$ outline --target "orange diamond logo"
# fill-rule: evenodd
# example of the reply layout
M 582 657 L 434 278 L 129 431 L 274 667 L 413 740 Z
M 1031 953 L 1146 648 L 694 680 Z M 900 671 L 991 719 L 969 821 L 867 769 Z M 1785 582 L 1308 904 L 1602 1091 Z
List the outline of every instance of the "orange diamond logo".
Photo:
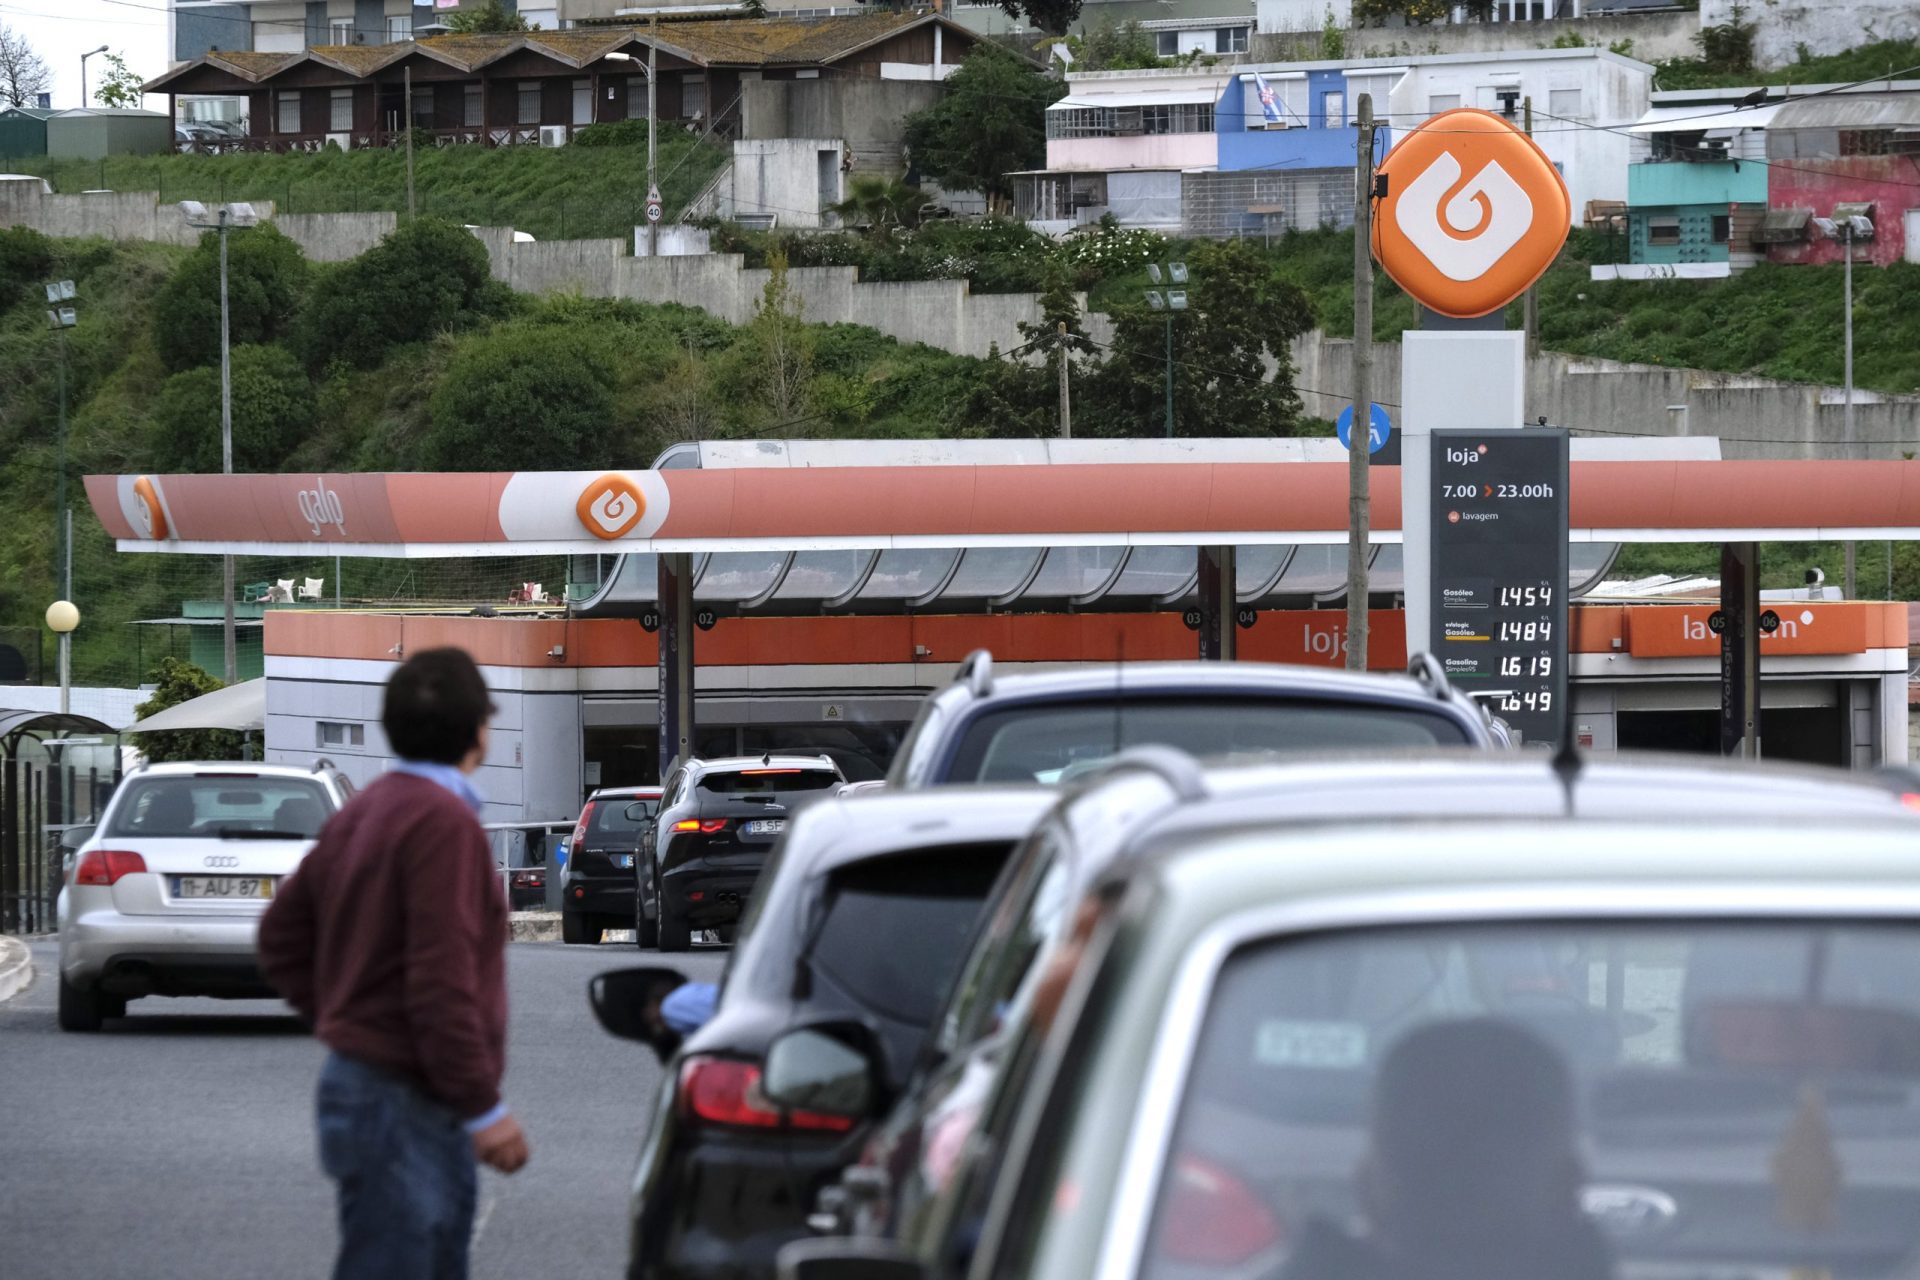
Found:
M 577 503 L 576 511 L 581 524 L 596 537 L 606 540 L 616 540 L 628 533 L 645 516 L 646 502 L 638 488 L 623 475 L 608 473 L 594 480 L 583 491 Z

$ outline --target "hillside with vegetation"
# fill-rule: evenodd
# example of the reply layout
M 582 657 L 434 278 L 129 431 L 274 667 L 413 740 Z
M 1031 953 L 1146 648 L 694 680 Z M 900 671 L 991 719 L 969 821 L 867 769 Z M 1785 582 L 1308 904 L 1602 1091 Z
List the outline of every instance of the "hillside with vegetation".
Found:
M 514 227 L 542 239 L 611 237 L 627 239 L 643 220 L 647 183 L 644 121 L 590 126 L 564 148 L 437 146 L 425 140 L 415 153 L 415 206 L 419 213 L 465 224 Z M 279 213 L 407 211 L 406 150 L 393 147 L 292 154 L 254 153 L 111 157 L 101 160 L 0 157 L 0 170 L 46 177 L 61 194 L 100 190 L 155 192 L 162 202 L 272 201 Z M 728 146 L 667 125 L 659 130 L 656 164 L 669 217 L 692 201 L 727 160 Z

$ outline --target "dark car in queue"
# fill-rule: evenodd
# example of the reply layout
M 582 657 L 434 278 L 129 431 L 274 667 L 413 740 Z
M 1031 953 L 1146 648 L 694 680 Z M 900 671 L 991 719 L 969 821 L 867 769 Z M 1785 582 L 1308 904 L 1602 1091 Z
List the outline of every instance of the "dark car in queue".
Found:
M 887 785 L 902 790 L 953 782 L 1064 784 L 1133 747 L 1157 744 L 1209 759 L 1250 759 L 1332 750 L 1400 750 L 1439 746 L 1490 748 L 1510 745 L 1508 733 L 1482 706 L 1453 688 L 1432 655 L 1416 655 L 1405 676 L 1351 673 L 1326 668 L 1253 662 L 1157 662 L 1010 674 L 997 671 L 991 654 L 981 649 L 964 660 L 952 682 L 926 697 L 889 770 Z
M 576 827 L 576 823 L 563 819 L 543 822 L 490 823 L 483 826 L 493 854 L 495 865 L 503 878 L 511 911 L 546 910 L 548 875 L 554 871 L 555 854 Z
M 767 858 L 796 806 L 838 789 L 846 780 L 831 758 L 823 755 L 769 755 L 689 760 L 674 768 L 666 781 L 658 815 L 636 871 L 637 895 L 632 915 L 638 946 L 669 952 L 687 950 L 696 930 L 730 930 L 737 924 Z
M 964 788 L 907 795 L 884 793 L 822 799 L 809 806 L 786 833 L 744 922 L 712 1018 L 680 1046 L 658 1017 L 659 1002 L 684 979 L 671 969 L 643 968 L 606 973 L 593 980 L 593 1008 L 610 1031 L 650 1043 L 670 1065 L 636 1174 L 632 1201 L 631 1280 L 680 1280 L 770 1276 L 779 1246 L 807 1234 L 806 1215 L 821 1187 L 860 1151 L 865 1124 L 824 1113 L 803 1091 L 781 1103 L 782 1082 L 816 1076 L 822 1053 L 835 1062 L 847 1055 L 842 1040 L 856 1042 L 877 1070 L 863 1086 L 877 1099 L 901 1088 L 977 923 L 980 908 L 1006 859 L 1053 800 L 1045 790 Z
M 572 944 L 598 944 L 604 931 L 631 928 L 635 911 L 635 865 L 659 809 L 661 788 L 652 786 L 608 787 L 594 791 L 583 808 L 567 844 L 566 861 L 560 872 L 563 941 Z
M 782 1252 L 783 1278 L 1228 1280 L 1240 1277 L 1554 1276 L 1566 1280 L 1693 1275 L 1911 1276 L 1920 1254 L 1920 884 L 1910 872 L 1919 823 L 1904 797 L 1842 772 L 1628 758 L 1570 764 L 1539 757 L 1454 754 L 1254 770 L 1234 783 L 1221 771 L 1130 828 L 1121 853 L 1068 908 L 1068 939 L 1030 961 L 988 1085 L 939 1189 L 890 1236 L 808 1240 Z M 1138 779 L 1118 776 L 1105 786 L 1123 800 Z

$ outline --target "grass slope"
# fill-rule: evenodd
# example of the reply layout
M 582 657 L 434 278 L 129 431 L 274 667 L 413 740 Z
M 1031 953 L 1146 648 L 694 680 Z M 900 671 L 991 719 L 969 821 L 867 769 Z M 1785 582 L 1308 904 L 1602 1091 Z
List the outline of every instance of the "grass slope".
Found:
M 631 236 L 633 227 L 644 222 L 645 144 L 554 148 L 422 147 L 414 156 L 417 211 L 469 224 L 510 225 L 544 239 Z M 405 151 L 384 148 L 300 154 L 177 155 L 86 160 L 7 159 L 0 168 L 47 177 L 62 194 L 88 190 L 155 191 L 163 201 L 272 200 L 280 212 L 305 213 L 406 210 Z M 726 147 L 668 128 L 660 134 L 657 162 L 665 204 L 671 216 L 695 197 L 727 157 Z

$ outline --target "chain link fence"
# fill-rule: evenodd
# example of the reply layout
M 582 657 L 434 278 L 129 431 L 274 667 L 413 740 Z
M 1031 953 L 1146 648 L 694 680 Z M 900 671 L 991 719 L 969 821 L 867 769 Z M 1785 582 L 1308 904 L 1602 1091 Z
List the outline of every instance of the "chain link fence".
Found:
M 1256 171 L 1189 173 L 1183 175 L 1181 204 L 1182 234 L 1192 237 L 1275 240 L 1292 230 L 1311 230 L 1326 226 L 1349 228 L 1354 220 L 1354 177 L 1352 169 L 1260 172 Z

